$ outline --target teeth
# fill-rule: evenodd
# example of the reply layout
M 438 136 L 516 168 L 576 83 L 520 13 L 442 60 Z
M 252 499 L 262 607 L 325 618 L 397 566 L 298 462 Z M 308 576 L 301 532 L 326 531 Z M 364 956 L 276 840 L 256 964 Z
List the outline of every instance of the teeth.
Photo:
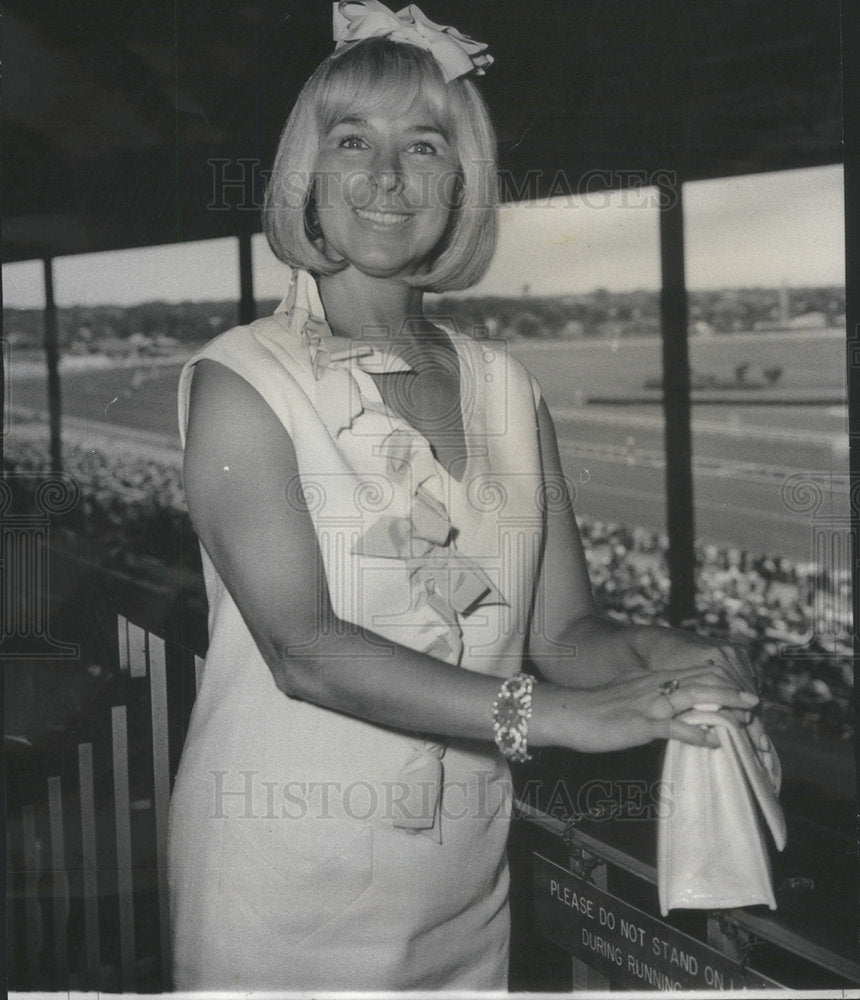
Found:
M 404 221 L 410 217 L 407 214 L 371 211 L 360 209 L 355 209 L 357 215 L 364 219 L 385 225 L 393 225 Z

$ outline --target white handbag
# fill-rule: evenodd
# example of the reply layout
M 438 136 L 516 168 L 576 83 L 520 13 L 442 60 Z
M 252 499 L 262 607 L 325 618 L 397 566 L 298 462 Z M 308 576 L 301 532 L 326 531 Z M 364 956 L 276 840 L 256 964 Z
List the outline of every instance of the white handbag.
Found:
M 676 908 L 718 909 L 760 904 L 776 909 L 762 816 L 768 826 L 778 850 L 783 850 L 786 840 L 785 819 L 777 797 L 780 781 L 779 761 L 759 722 L 747 727 L 738 726 L 706 705 L 682 715 L 683 722 L 711 726 L 719 735 L 720 747 L 712 749 L 669 739 L 664 759 L 658 823 L 657 859 L 659 903 L 663 915 Z

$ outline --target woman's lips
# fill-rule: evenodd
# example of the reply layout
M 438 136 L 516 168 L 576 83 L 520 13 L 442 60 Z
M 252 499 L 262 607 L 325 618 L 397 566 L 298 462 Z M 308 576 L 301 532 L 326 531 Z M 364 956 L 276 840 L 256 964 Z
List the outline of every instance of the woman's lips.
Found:
M 402 224 L 410 219 L 412 215 L 405 213 L 382 211 L 377 211 L 358 208 L 353 209 L 358 217 L 375 225 L 386 228 L 390 228 Z

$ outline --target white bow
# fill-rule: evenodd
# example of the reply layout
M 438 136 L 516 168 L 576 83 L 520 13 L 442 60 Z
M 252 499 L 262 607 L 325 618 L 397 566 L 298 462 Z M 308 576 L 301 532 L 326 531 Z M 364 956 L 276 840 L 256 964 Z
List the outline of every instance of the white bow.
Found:
M 333 5 L 333 31 L 336 53 L 353 42 L 372 37 L 390 37 L 393 41 L 413 45 L 431 52 L 441 67 L 446 83 L 473 72 L 480 77 L 494 60 L 486 51 L 487 45 L 469 38 L 452 27 L 437 24 L 429 20 L 417 6 L 412 4 L 395 13 L 377 0 L 341 0 Z

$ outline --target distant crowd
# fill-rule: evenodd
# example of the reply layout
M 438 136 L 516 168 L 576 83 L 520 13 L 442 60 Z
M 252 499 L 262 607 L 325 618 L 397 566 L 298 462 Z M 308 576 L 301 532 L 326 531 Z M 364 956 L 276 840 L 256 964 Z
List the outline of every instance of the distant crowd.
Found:
M 700 628 L 712 635 L 730 635 L 747 642 L 764 675 L 764 699 L 841 736 L 851 733 L 852 658 L 850 580 L 846 572 L 738 549 L 706 545 L 698 548 L 698 611 Z M 187 608 L 206 608 L 197 548 L 185 508 L 178 465 L 153 462 L 133 455 L 68 451 L 65 470 L 79 484 L 80 501 L 76 508 L 52 519 L 52 544 L 84 552 L 88 560 L 154 584 L 179 577 L 187 594 Z M 666 537 L 650 531 L 580 518 L 592 582 L 599 605 L 618 620 L 664 621 L 670 584 L 665 559 Z M 40 475 L 48 469 L 47 448 L 33 443 L 6 441 L 5 464 L 9 471 L 34 474 L 13 477 L 16 510 L 32 509 L 32 496 Z

